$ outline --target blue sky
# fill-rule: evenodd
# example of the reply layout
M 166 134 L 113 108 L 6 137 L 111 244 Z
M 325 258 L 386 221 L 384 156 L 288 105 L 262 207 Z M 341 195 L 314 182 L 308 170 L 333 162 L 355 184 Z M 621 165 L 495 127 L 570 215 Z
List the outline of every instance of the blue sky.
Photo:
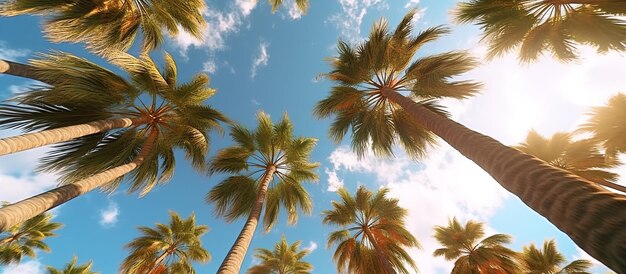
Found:
M 422 273 L 448 273 L 454 263 L 430 256 L 438 246 L 432 236 L 432 226 L 445 224 L 453 215 L 464 221 L 471 219 L 487 222 L 488 233 L 506 233 L 514 236 L 512 247 L 517 250 L 532 242 L 540 245 L 544 239 L 556 239 L 559 248 L 569 260 L 586 257 L 566 236 L 503 189 L 482 170 L 443 143 L 433 150 L 429 157 L 413 163 L 399 150 L 395 159 L 377 159 L 371 155 L 359 160 L 349 149 L 349 140 L 334 145 L 326 136 L 330 120 L 317 120 L 312 117 L 312 106 L 327 94 L 331 84 L 316 77 L 330 69 L 324 58 L 334 54 L 337 38 L 356 43 L 366 36 L 372 23 L 382 17 L 387 17 L 393 27 L 411 7 L 418 7 L 417 29 L 450 23 L 450 11 L 456 1 L 427 0 L 364 0 L 312 1 L 307 15 L 297 14 L 291 1 L 273 15 L 266 1 L 235 0 L 231 1 L 207 1 L 205 41 L 200 42 L 183 35 L 168 41 L 161 49 L 172 53 L 177 61 L 181 80 L 190 79 L 195 72 L 206 71 L 212 76 L 212 86 L 219 91 L 208 103 L 244 125 L 254 128 L 256 112 L 263 110 L 277 120 L 286 111 L 294 122 L 296 134 L 320 139 L 312 157 L 321 164 L 319 182 L 305 184 L 314 200 L 313 216 L 301 216 L 296 226 L 287 226 L 284 217 L 268 235 L 259 228 L 241 270 L 254 264 L 251 251 L 258 247 L 270 248 L 285 234 L 288 241 L 302 240 L 302 246 L 313 251 L 305 258 L 316 267 L 313 273 L 335 273 L 331 249 L 326 249 L 326 236 L 334 227 L 322 226 L 320 214 L 337 195 L 332 191 L 342 184 L 353 192 L 359 184 L 374 189 L 387 185 L 403 207 L 409 209 L 408 228 L 421 242 L 423 250 L 410 250 Z M 603 104 L 613 94 L 625 90 L 626 58 L 623 53 L 598 54 L 590 48 L 581 47 L 582 61 L 572 64 L 561 64 L 547 56 L 532 64 L 519 66 L 512 54 L 483 64 L 463 77 L 484 81 L 485 86 L 480 95 L 463 102 L 453 101 L 446 102 L 455 120 L 510 145 L 523 141 L 527 131 L 534 128 L 546 136 L 558 131 L 570 131 L 583 121 L 589 107 Z M 124 187 L 112 195 L 94 192 L 74 200 L 54 210 L 55 220 L 64 224 L 57 237 L 47 240 L 53 253 L 39 253 L 36 260 L 25 260 L 20 266 L 0 267 L 0 274 L 42 273 L 45 265 L 60 267 L 77 254 L 80 262 L 94 260 L 94 270 L 103 273 L 116 273 L 119 264 L 128 253 L 122 247 L 139 234 L 136 227 L 168 222 L 168 210 L 174 210 L 184 217 L 195 211 L 198 223 L 208 225 L 212 230 L 202 238 L 214 259 L 206 265 L 195 265 L 198 273 L 215 272 L 243 225 L 243 220 L 228 224 L 212 215 L 213 207 L 204 203 L 204 195 L 224 176 L 198 176 L 185 161 L 179 160 L 175 175 L 169 184 L 157 188 L 144 198 L 126 194 Z M 52 49 L 67 51 L 102 63 L 102 59 L 82 50 L 81 45 L 51 44 L 42 37 L 39 17 L 20 16 L 0 19 L 0 58 L 24 62 L 36 53 Z M 44 155 L 46 147 L 12 155 L 0 157 L 0 200 L 16 201 L 54 187 L 55 174 L 35 174 L 36 159 Z M 477 27 L 451 25 L 453 33 L 422 49 L 419 56 L 466 48 L 478 58 L 484 57 L 485 47 L 479 41 Z M 9 76 L 0 76 L 0 100 L 8 97 L 34 82 Z M 211 153 L 231 144 L 228 136 L 213 135 Z M 158 61 L 164 56 L 159 49 L 151 54 Z M 19 134 L 13 131 L 0 131 L 2 137 Z M 605 269 L 598 266 L 594 271 L 603 274 Z M 616 171 L 626 175 L 626 169 Z

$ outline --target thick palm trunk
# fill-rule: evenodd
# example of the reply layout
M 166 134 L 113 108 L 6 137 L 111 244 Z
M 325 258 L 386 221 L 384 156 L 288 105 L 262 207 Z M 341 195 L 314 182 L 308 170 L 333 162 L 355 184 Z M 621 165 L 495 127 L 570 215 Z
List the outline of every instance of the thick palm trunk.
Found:
M 131 162 L 105 171 L 73 183 L 58 187 L 54 189 L 7 206 L 0 208 L 0 232 L 6 231 L 13 226 L 21 223 L 66 202 L 91 191 L 96 188 L 100 187 L 115 179 L 127 174 L 139 166 L 151 151 L 158 135 L 157 131 L 152 131 L 148 137 L 144 142 L 141 150 L 137 157 Z
M 254 235 L 262 210 L 268 188 L 276 168 L 275 166 L 270 166 L 261 179 L 261 184 L 258 191 L 257 197 L 250 214 L 241 232 L 222 263 L 218 271 L 219 274 L 238 274 L 249 246 Z
M 39 81 L 46 83 L 45 81 L 34 72 L 35 71 L 34 67 L 25 64 L 17 63 L 11 61 L 0 59 L 0 74 L 6 74 L 26 78 Z
M 119 118 L 96 121 L 84 124 L 64 127 L 53 129 L 11 137 L 0 139 L 0 155 L 4 155 L 56 143 L 67 141 L 84 136 L 106 131 L 115 128 L 124 128 L 143 123 L 145 118 Z
M 381 274 L 396 274 L 396 272 L 391 265 L 387 257 L 383 252 L 376 239 L 368 228 L 365 228 L 364 231 L 368 238 L 368 239 L 372 245 L 372 248 L 375 250 L 377 258 L 383 267 L 385 272 Z
M 389 89 L 384 89 L 381 94 L 400 106 L 422 125 L 440 137 L 466 157 L 476 163 L 506 189 L 517 196 L 532 209 L 547 219 L 559 229 L 568 235 L 578 246 L 613 270 L 619 273 L 626 273 L 626 196 L 610 192 L 588 181 L 561 169 L 555 168 L 536 158 L 504 145 L 492 138 L 471 130 L 460 124 L 440 115 L 436 114 L 394 91 Z

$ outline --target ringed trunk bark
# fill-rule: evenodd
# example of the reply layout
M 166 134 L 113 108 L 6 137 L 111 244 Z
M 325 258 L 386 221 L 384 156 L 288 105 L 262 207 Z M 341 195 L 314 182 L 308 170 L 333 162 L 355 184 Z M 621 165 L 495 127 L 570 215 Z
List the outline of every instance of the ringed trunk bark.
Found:
M 0 74 L 6 74 L 26 78 L 39 81 L 44 83 L 49 84 L 40 77 L 35 73 L 35 67 L 25 64 L 18 63 L 6 60 L 0 59 Z
M 523 202 L 569 236 L 578 246 L 610 268 L 618 273 L 626 273 L 626 196 L 610 192 L 595 184 L 561 169 L 555 168 L 536 158 L 504 145 L 490 137 L 483 135 L 417 104 L 411 100 L 392 90 L 386 88 L 381 91 L 382 95 L 400 106 L 410 114 L 413 119 L 440 137 L 463 155 L 474 162 L 487 172 L 503 187 L 520 198 Z
M 76 138 L 101 132 L 116 128 L 124 128 L 140 124 L 146 121 L 145 118 L 118 118 L 96 121 L 84 124 L 64 127 L 25 134 L 17 136 L 0 139 L 0 156 L 47 145 L 71 140 Z
M 247 251 L 255 232 L 262 210 L 269 184 L 276 170 L 276 166 L 271 166 L 266 172 L 262 178 L 256 201 L 248 218 L 241 232 L 222 263 L 217 273 L 220 274 L 238 274 Z
M 385 273 L 383 274 L 396 274 L 396 270 L 392 268 L 387 257 L 382 251 L 382 250 L 378 245 L 377 241 L 368 228 L 367 227 L 364 231 L 371 243 L 376 252 L 377 258 L 382 265 L 384 269 Z
M 0 208 L 0 233 L 6 231 L 12 227 L 47 211 L 72 199 L 89 192 L 94 189 L 104 185 L 113 180 L 127 174 L 139 166 L 152 149 L 158 135 L 158 131 L 152 131 L 148 137 L 144 142 L 141 150 L 137 157 L 131 162 L 105 171 L 91 176 L 73 183 L 61 186 L 51 190 L 4 207 Z

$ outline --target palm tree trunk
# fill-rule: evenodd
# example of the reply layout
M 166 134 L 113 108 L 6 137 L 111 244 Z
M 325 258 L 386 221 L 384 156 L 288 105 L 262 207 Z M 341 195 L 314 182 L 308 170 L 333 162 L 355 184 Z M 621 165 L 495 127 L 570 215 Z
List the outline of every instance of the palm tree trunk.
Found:
M 598 181 L 593 181 L 593 182 L 606 187 L 609 188 L 625 193 L 626 193 L 626 186 L 624 186 L 614 183 L 603 180 L 596 180 Z
M 262 210 L 268 188 L 271 181 L 276 170 L 276 166 L 270 166 L 262 177 L 256 200 L 249 216 L 241 232 L 222 263 L 217 273 L 222 274 L 238 274 L 247 251 L 255 232 Z
M 471 130 L 462 125 L 435 113 L 392 90 L 386 88 L 382 90 L 382 95 L 400 106 L 411 115 L 413 119 L 440 137 L 466 157 L 473 161 L 489 174 L 503 187 L 520 198 L 523 202 L 569 236 L 576 244 L 589 254 L 613 270 L 619 273 L 626 273 L 626 201 L 626 196 L 610 192 L 586 180 L 561 169 L 555 168 L 536 158 L 504 145 L 492 138 Z
M 131 162 L 105 171 L 91 176 L 73 183 L 62 186 L 56 188 L 13 204 L 0 208 L 0 232 L 3 232 L 16 225 L 47 211 L 72 199 L 89 192 L 94 189 L 102 186 L 115 179 L 125 175 L 138 167 L 152 150 L 159 132 L 153 129 L 144 142 L 141 150 L 137 157 Z
M 382 274 L 396 274 L 396 272 L 391 266 L 387 257 L 382 251 L 381 247 L 379 245 L 378 247 L 378 242 L 369 229 L 370 228 L 365 228 L 364 231 L 368 238 L 368 239 L 372 245 L 372 248 L 375 250 L 377 258 L 383 267 L 385 272 L 385 273 Z
M 153 265 L 153 266 L 148 273 L 149 274 L 158 274 L 159 267 L 161 263 L 172 251 L 168 249 L 162 253 L 155 261 Z
M 67 141 L 84 136 L 106 131 L 115 128 L 124 128 L 140 124 L 145 122 L 147 118 L 116 118 L 91 122 L 89 123 L 46 130 L 38 132 L 0 139 L 0 155 L 4 155 L 51 144 Z
M 14 62 L 6 60 L 0 59 L 0 74 L 7 74 L 39 81 L 49 84 L 45 81 L 34 72 L 35 68 L 29 65 Z

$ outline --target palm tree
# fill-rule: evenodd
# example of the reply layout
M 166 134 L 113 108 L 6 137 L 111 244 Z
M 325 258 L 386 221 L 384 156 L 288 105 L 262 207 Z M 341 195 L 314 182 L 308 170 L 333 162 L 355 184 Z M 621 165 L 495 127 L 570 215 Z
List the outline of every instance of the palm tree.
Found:
M 314 170 L 320 163 L 309 163 L 309 158 L 317 140 L 312 138 L 293 137 L 293 126 L 286 113 L 280 122 L 273 124 L 269 116 L 261 111 L 258 115 L 258 126 L 253 132 L 239 125 L 232 126 L 230 134 L 236 145 L 220 150 L 210 163 L 209 173 L 219 172 L 233 174 L 214 187 L 206 196 L 206 202 L 215 204 L 215 214 L 230 222 L 241 217 L 247 216 L 247 220 L 238 237 L 219 268 L 218 273 L 238 273 L 255 231 L 264 206 L 263 223 L 266 232 L 270 231 L 277 221 L 281 207 L 285 208 L 288 224 L 296 224 L 298 217 L 298 208 L 305 214 L 310 214 L 312 210 L 312 202 L 301 182 L 316 181 L 318 177 Z
M 554 240 L 549 241 L 544 241 L 542 249 L 537 249 L 533 243 L 529 246 L 524 246 L 523 251 L 521 255 L 526 268 L 524 274 L 590 274 L 589 269 L 593 264 L 587 260 L 576 260 L 561 268 L 560 265 L 566 262 L 565 258 L 556 248 Z
M 98 1 L 84 0 L 43 1 L 23 0 L 8 0 L 0 3 L 0 16 L 13 16 L 27 14 L 32 14 L 46 17 L 43 27 L 46 37 L 56 43 L 64 42 L 81 43 L 86 43 L 87 49 L 96 53 L 106 55 L 119 51 L 127 51 L 133 45 L 136 35 L 142 37 L 141 52 L 146 52 L 156 48 L 164 41 L 164 31 L 168 32 L 171 36 L 175 36 L 182 30 L 197 38 L 202 38 L 203 28 L 206 24 L 201 12 L 205 7 L 204 1 L 200 0 L 182 1 L 184 0 L 168 1 L 144 0 L 127 1 L 115 0 Z
M 387 197 L 389 190 L 385 188 L 373 193 L 361 185 L 357 190 L 354 198 L 344 187 L 338 190 L 341 201 L 332 201 L 333 209 L 324 211 L 322 215 L 324 216 L 323 223 L 337 225 L 341 229 L 329 234 L 327 246 L 338 245 L 333 257 L 337 265 L 338 272 L 361 273 L 381 273 L 386 274 L 399 273 L 409 273 L 407 265 L 417 272 L 416 264 L 404 248 L 419 247 L 419 243 L 404 226 L 407 210 L 398 206 L 398 200 Z
M 556 167 L 561 168 L 597 184 L 617 190 L 626 193 L 626 187 L 615 183 L 618 179 L 618 174 L 604 170 L 604 169 L 617 167 L 620 163 L 615 159 L 607 159 L 599 150 L 596 141 L 590 139 L 576 140 L 574 141 L 571 134 L 562 132 L 556 133 L 549 139 L 542 136 L 532 129 L 528 134 L 526 140 L 515 148 L 534 156 Z
M 483 239 L 484 233 L 483 224 L 479 222 L 469 221 L 463 226 L 454 217 L 446 227 L 442 226 L 436 226 L 434 237 L 443 247 L 434 251 L 433 256 L 443 256 L 447 261 L 456 260 L 454 267 L 451 273 L 456 274 L 505 273 L 519 273 L 521 268 L 519 264 L 517 252 L 503 246 L 511 242 L 511 236 L 504 234 L 495 234 Z
M 0 74 L 6 74 L 26 78 L 43 82 L 41 78 L 37 74 L 34 67 L 26 64 L 17 63 L 9 60 L 0 59 Z
M 48 272 L 46 273 L 51 274 L 98 274 L 100 273 L 91 271 L 92 263 L 91 261 L 85 264 L 77 265 L 77 258 L 78 257 L 74 256 L 71 262 L 65 265 L 64 269 L 63 270 L 59 270 L 53 267 L 49 266 L 46 267 Z
M 308 0 L 295 0 L 296 5 L 299 11 L 303 13 L 306 13 L 308 9 L 309 5 L 309 4 Z M 278 9 L 283 4 L 284 0 L 268 0 L 269 3 L 272 9 L 272 13 L 276 12 Z
M 248 269 L 246 273 L 251 274 L 308 274 L 313 270 L 313 266 L 309 263 L 303 261 L 301 260 L 311 252 L 308 249 L 300 250 L 301 241 L 297 241 L 290 245 L 287 242 L 285 235 L 283 234 L 281 238 L 281 241 L 274 246 L 274 250 L 270 250 L 262 248 L 257 248 L 254 257 L 260 261 L 260 263 Z
M 111 192 L 118 187 L 125 175 L 132 176 L 128 192 L 140 191 L 141 196 L 147 194 L 154 186 L 168 181 L 173 174 L 175 163 L 173 148 L 182 148 L 194 167 L 199 170 L 205 170 L 205 158 L 209 148 L 208 130 L 221 130 L 219 122 L 228 120 L 221 113 L 202 103 L 216 92 L 208 87 L 208 75 L 198 74 L 190 83 L 176 84 L 176 66 L 172 59 L 166 54 L 166 68 L 162 74 L 147 55 L 140 60 L 129 56 L 119 58 L 115 61 L 129 72 L 134 83 L 131 92 L 139 90 L 146 91 L 152 96 L 132 96 L 130 102 L 116 99 L 100 102 L 101 97 L 128 96 L 114 93 L 97 95 L 85 91 L 72 95 L 59 91 L 56 86 L 51 90 L 31 91 L 20 98 L 24 103 L 14 107 L 6 106 L 2 108 L 2 124 L 6 127 L 23 128 L 30 130 L 64 127 L 67 123 L 79 123 L 111 117 L 117 119 L 139 121 L 131 123 L 131 128 L 111 130 L 94 135 L 85 136 L 56 146 L 48 156 L 43 159 L 40 169 L 44 171 L 55 171 L 61 175 L 62 186 L 0 209 L 0 232 L 96 188 Z M 143 104 L 144 97 L 152 97 L 152 104 Z M 104 107 L 111 103 L 113 107 Z
M 525 203 L 569 236 L 586 252 L 618 272 L 626 272 L 626 261 L 623 256 L 626 243 L 626 232 L 620 224 L 626 222 L 626 199 L 621 195 L 609 192 L 593 183 L 560 169 L 549 166 L 543 161 L 502 144 L 496 140 L 467 128 L 443 115 L 442 107 L 436 103 L 436 99 L 444 97 L 465 98 L 475 93 L 481 85 L 470 81 L 455 81 L 453 77 L 474 67 L 477 62 L 461 52 L 451 52 L 418 58 L 410 64 L 413 55 L 420 46 L 441 36 L 446 30 L 438 27 L 428 29 L 411 38 L 413 10 L 407 14 L 391 34 L 387 29 L 387 25 L 383 20 L 375 25 L 368 40 L 353 47 L 338 41 L 339 56 L 331 58 L 332 71 L 326 76 L 336 83 L 329 96 L 318 103 L 314 113 L 319 117 L 334 117 L 329 136 L 339 142 L 351 130 L 353 148 L 361 157 L 370 146 L 376 155 L 392 155 L 393 144 L 400 143 L 410 157 L 417 158 L 424 154 L 428 145 L 434 142 L 434 133 L 487 172 L 506 189 L 516 195 Z
M 593 108 L 589 121 L 584 124 L 580 127 L 579 131 L 593 133 L 593 139 L 601 143 L 606 150 L 607 157 L 615 158 L 617 153 L 626 153 L 626 129 L 626 95 L 619 93 L 609 99 L 607 105 Z
M 482 39 L 489 43 L 488 60 L 495 57 L 519 48 L 519 59 L 523 62 L 535 61 L 543 52 L 548 51 L 556 58 L 561 61 L 571 61 L 578 57 L 576 49 L 577 45 L 584 44 L 596 47 L 599 52 L 605 52 L 609 50 L 626 51 L 626 24 L 623 19 L 616 17 L 626 15 L 626 5 L 623 1 L 599 0 L 469 0 L 459 3 L 456 13 L 456 20 L 461 23 L 476 22 L 483 30 Z
M 19 225 L 14 226 L 9 229 L 7 234 L 0 238 L 0 264 L 19 263 L 24 256 L 35 257 L 36 255 L 35 250 L 37 249 L 49 252 L 50 250 L 47 244 L 43 242 L 44 238 L 55 236 L 54 231 L 58 229 L 62 226 L 61 223 L 51 222 L 52 214 L 41 214 Z
M 139 227 L 142 236 L 136 238 L 126 245 L 126 248 L 131 250 L 130 254 L 123 262 L 120 269 L 121 273 L 130 274 L 184 273 L 192 274 L 196 273 L 191 264 L 193 261 L 204 263 L 210 261 L 211 256 L 207 250 L 202 247 L 201 237 L 210 229 L 205 225 L 195 225 L 195 214 L 192 213 L 190 217 L 182 220 L 176 212 L 170 212 L 170 221 L 169 225 L 157 223 L 155 229 L 147 227 Z

